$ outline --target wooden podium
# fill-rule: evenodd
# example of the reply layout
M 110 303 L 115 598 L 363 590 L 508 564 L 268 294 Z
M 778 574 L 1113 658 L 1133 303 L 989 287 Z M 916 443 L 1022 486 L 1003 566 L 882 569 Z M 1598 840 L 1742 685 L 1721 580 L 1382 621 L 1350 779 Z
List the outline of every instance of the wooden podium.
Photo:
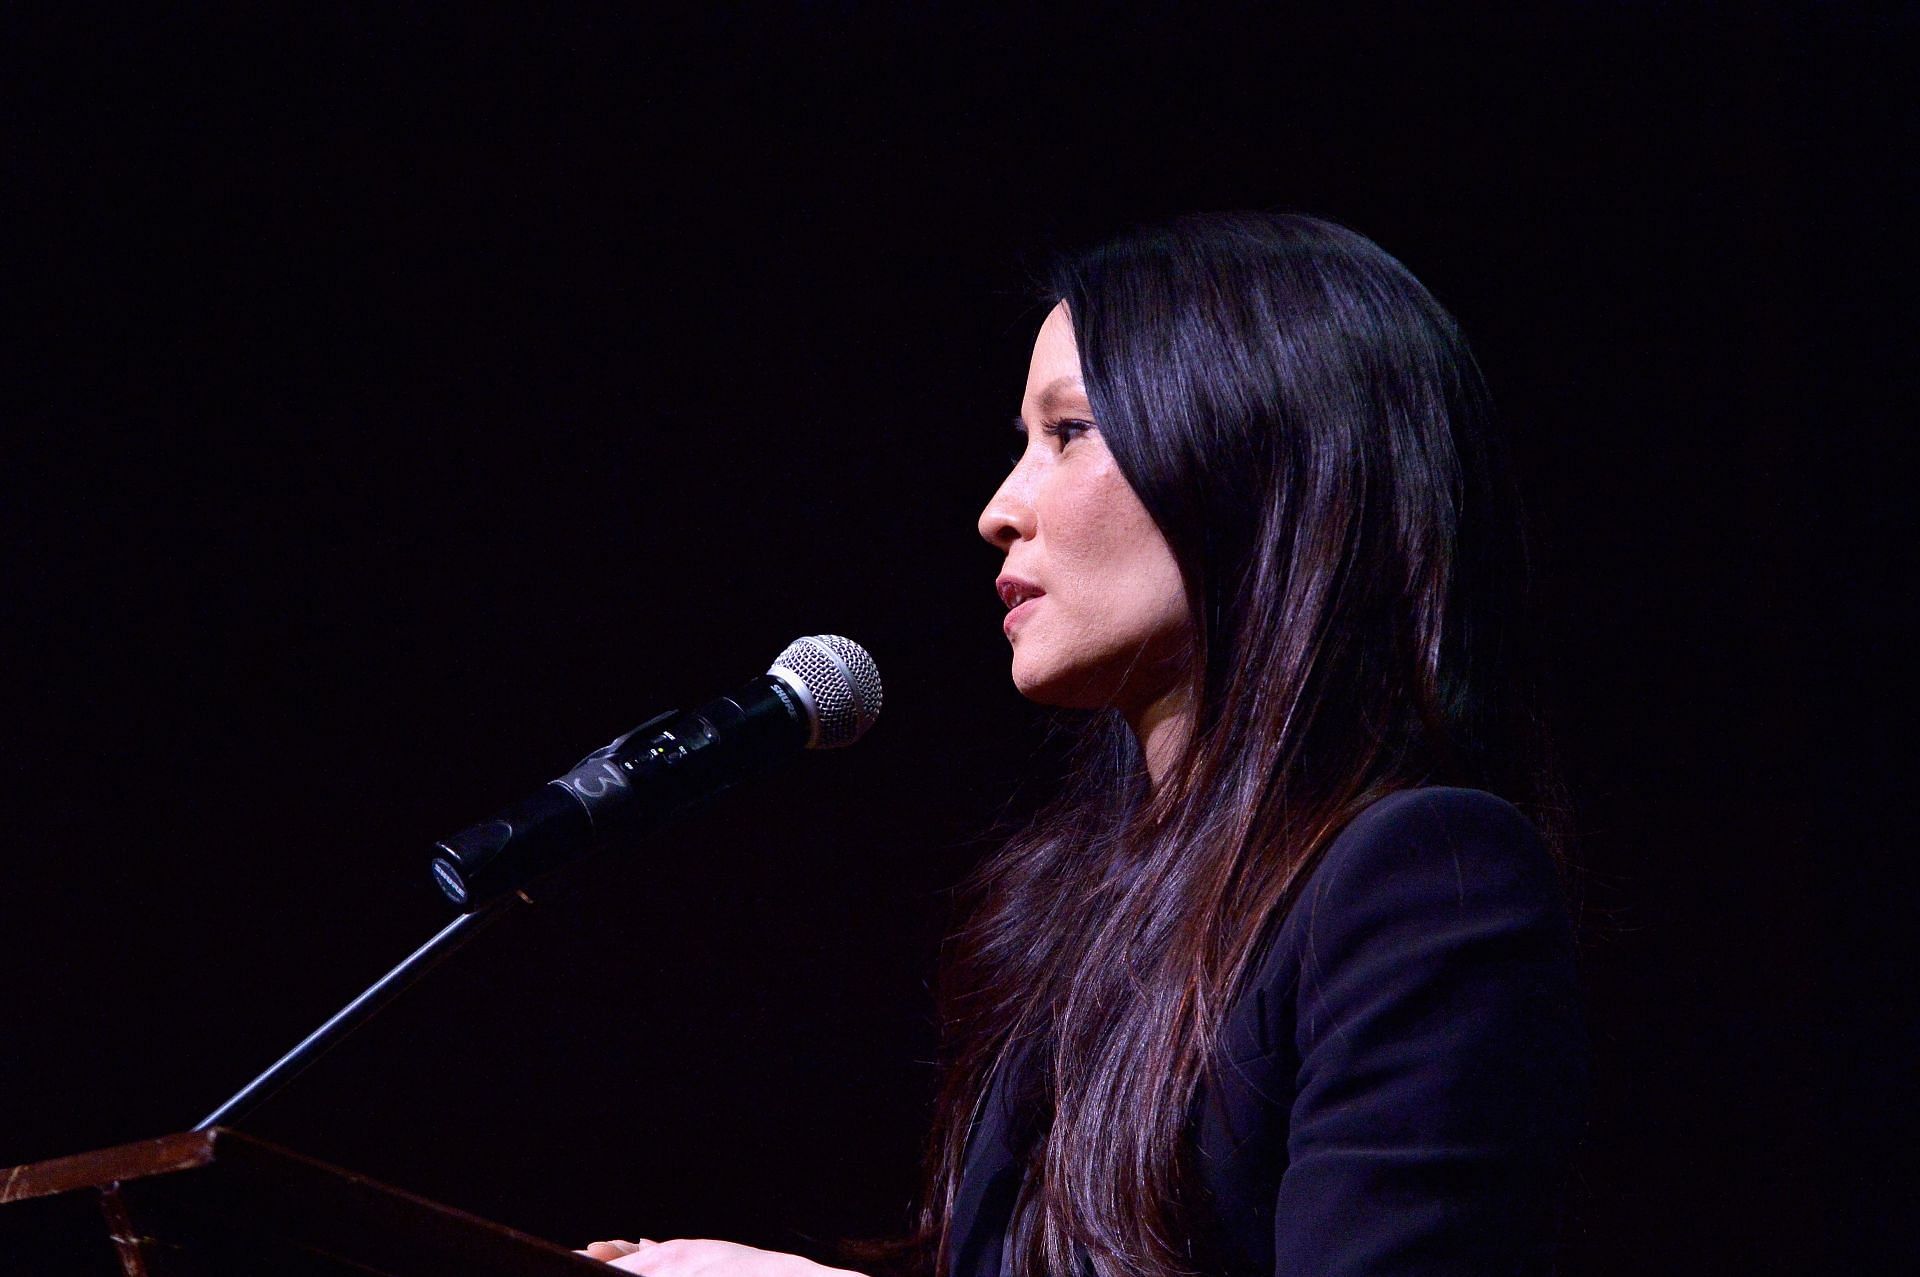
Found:
M 608 1271 L 605 1265 L 539 1239 L 397 1190 L 232 1130 L 216 1127 L 0 1170 L 0 1273 L 8 1277 L 200 1277 L 207 1274 L 288 1277 L 337 1277 L 346 1273 L 414 1277 L 579 1277 Z

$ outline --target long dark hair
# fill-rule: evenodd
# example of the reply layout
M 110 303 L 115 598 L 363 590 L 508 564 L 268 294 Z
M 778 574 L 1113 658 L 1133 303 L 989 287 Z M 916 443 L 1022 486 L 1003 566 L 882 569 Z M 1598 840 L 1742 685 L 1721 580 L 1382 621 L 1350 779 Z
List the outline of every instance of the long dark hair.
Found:
M 1191 1104 L 1238 986 L 1322 848 L 1363 807 L 1396 790 L 1422 784 L 1476 785 L 1515 800 L 1562 853 L 1561 804 L 1526 679 L 1521 598 L 1526 566 L 1519 512 L 1492 432 L 1484 382 L 1455 322 L 1401 263 L 1358 233 L 1306 216 L 1250 212 L 1186 216 L 1059 260 L 1045 292 L 1068 309 L 1096 422 L 1119 467 L 1168 541 L 1184 575 L 1195 637 L 1194 728 L 1161 786 L 1150 788 L 1133 732 L 1115 708 L 1068 715 L 1076 736 L 1058 792 L 963 888 L 965 919 L 944 951 L 940 995 L 946 1066 L 929 1156 L 929 1184 L 912 1245 L 920 1270 L 949 1268 L 949 1224 L 969 1129 L 995 1071 L 1025 1052 L 1039 1109 L 1013 1272 L 1156 1276 L 1196 1272 L 1184 1142 Z

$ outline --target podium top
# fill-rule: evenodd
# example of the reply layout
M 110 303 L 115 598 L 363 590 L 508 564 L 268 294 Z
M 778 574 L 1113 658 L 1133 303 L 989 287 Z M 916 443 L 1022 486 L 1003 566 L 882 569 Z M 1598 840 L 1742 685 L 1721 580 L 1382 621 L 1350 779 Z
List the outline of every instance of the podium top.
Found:
M 222 1127 L 202 1132 L 182 1132 L 143 1141 L 12 1167 L 0 1179 L 0 1205 L 13 1202 L 203 1167 L 215 1161 L 217 1143 L 243 1141 L 273 1155 L 298 1156 Z
M 604 1265 L 548 1242 L 229 1129 L 178 1133 L 0 1171 L 0 1223 L 19 1209 L 14 1203 L 97 1190 L 106 1209 L 98 1246 L 111 1246 L 125 1273 L 267 1271 L 380 1273 L 398 1277 L 454 1273 L 511 1277 L 573 1277 L 607 1271 Z

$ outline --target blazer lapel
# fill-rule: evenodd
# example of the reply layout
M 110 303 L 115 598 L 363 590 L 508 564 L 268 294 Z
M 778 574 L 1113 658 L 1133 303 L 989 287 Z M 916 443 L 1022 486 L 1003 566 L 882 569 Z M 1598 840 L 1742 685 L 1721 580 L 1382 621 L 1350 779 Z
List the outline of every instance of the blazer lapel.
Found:
M 1022 1185 L 1026 1156 L 1039 1128 L 1038 1099 L 1030 1070 L 1033 1039 L 1007 1055 L 1002 1067 L 996 1070 L 968 1141 L 951 1223 L 953 1261 L 949 1277 L 1000 1277 L 1003 1241 Z

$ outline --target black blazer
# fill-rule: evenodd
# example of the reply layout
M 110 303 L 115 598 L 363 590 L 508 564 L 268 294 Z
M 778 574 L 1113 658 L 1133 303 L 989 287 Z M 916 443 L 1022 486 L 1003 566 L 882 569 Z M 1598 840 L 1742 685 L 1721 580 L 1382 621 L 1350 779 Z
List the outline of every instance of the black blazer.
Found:
M 1551 860 L 1535 829 L 1511 804 L 1487 792 L 1461 788 L 1422 788 L 1396 793 L 1367 807 L 1332 843 L 1275 932 L 1228 1021 L 1218 1086 L 1201 1085 L 1190 1129 L 1203 1200 L 1193 1257 L 1203 1272 L 1292 1275 L 1531 1274 L 1548 1272 L 1562 1191 L 1585 1111 L 1589 1067 L 1569 920 Z M 992 1085 L 971 1135 L 952 1220 L 952 1277 L 1001 1277 L 1003 1243 L 1039 1120 L 1024 1059 Z

